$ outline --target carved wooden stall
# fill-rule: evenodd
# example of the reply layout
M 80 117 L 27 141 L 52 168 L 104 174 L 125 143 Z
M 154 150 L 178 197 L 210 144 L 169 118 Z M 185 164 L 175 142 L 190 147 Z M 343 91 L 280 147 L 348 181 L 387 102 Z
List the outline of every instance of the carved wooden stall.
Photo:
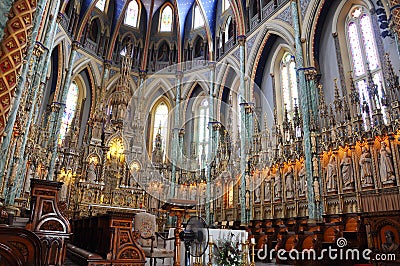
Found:
M 71 231 L 69 222 L 60 212 L 57 204 L 58 194 L 63 183 L 36 179 L 31 179 L 31 216 L 25 228 L 36 234 L 40 239 L 41 244 L 43 248 L 43 261 L 44 265 L 63 265 L 65 259 L 67 243 L 71 235 Z
M 110 212 L 104 215 L 84 218 L 72 221 L 72 226 L 74 233 L 72 244 L 68 245 L 68 251 L 69 257 L 81 265 L 128 265 L 133 266 L 140 265 L 144 265 L 146 260 L 143 249 L 138 245 L 137 241 L 139 234 L 133 231 L 133 214 Z
M 0 228 L 0 265 L 25 266 L 40 266 L 44 265 L 42 259 L 42 248 L 40 239 L 33 233 L 25 229 L 1 225 Z

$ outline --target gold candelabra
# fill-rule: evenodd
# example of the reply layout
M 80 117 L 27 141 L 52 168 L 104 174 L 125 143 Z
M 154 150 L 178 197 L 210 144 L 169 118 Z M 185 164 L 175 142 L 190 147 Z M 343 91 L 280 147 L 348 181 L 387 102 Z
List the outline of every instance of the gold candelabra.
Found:
M 244 266 L 249 266 L 248 261 L 248 255 L 249 249 L 248 251 L 249 242 L 246 238 L 242 244 L 242 261 L 241 265 Z
M 213 250 L 213 243 L 212 236 L 209 236 L 209 260 L 207 264 L 207 266 L 212 266 L 212 262 Z
M 255 237 L 251 238 L 251 240 L 250 244 L 252 253 L 251 254 L 251 261 L 250 266 L 255 266 L 255 247 L 256 243 L 255 242 L 255 238 L 253 238 Z

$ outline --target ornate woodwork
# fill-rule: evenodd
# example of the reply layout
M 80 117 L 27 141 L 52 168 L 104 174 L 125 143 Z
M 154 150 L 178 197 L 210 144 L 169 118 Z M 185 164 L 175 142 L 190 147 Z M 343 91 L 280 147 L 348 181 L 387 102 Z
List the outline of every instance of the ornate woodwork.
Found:
M 0 265 L 25 266 L 40 266 L 44 265 L 42 258 L 42 247 L 40 239 L 33 233 L 27 230 L 20 228 L 13 227 L 4 225 L 0 225 Z
M 78 260 L 82 261 L 88 265 L 102 265 L 111 263 L 113 265 L 130 265 L 132 266 L 145 264 L 145 255 L 143 250 L 137 242 L 139 234 L 133 231 L 133 214 L 115 213 L 110 212 L 107 214 L 95 217 L 88 217 L 72 221 L 72 227 L 74 232 L 73 245 L 69 245 L 68 252 L 74 260 Z
M 45 264 L 56 265 L 62 265 L 65 260 L 67 243 L 71 235 L 71 230 L 69 222 L 61 213 L 57 204 L 59 191 L 63 183 L 59 182 L 35 179 L 31 179 L 31 216 L 25 228 L 35 233 L 40 239 L 43 248 L 43 261 Z

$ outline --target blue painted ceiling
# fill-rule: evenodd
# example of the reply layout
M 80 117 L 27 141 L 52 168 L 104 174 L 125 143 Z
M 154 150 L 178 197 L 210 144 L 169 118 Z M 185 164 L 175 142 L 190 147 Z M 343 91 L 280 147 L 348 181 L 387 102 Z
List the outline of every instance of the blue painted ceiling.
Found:
M 209 28 L 212 39 L 215 35 L 216 14 L 217 10 L 217 4 L 218 0 L 172 0 L 172 4 L 178 9 L 179 29 L 181 38 L 183 39 L 185 25 L 184 24 L 187 16 L 196 1 L 199 6 L 201 6 L 206 24 Z M 149 20 L 149 16 L 154 14 L 167 0 L 141 0 L 142 8 L 144 8 L 147 15 L 147 19 Z M 115 13 L 113 17 L 112 26 L 112 31 L 116 28 L 118 20 L 123 14 L 123 10 L 125 5 L 128 0 L 116 0 L 116 4 Z M 84 0 L 82 1 L 80 17 L 81 21 L 88 11 L 91 6 L 97 0 Z M 152 2 L 154 2 L 153 12 L 150 14 Z

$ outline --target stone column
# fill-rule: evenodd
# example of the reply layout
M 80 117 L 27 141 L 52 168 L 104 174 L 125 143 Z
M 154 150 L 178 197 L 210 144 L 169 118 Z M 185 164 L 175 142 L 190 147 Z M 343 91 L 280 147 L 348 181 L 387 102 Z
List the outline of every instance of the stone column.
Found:
M 180 108 L 181 88 L 181 84 L 183 76 L 183 72 L 179 71 L 176 74 L 176 93 L 175 106 L 173 135 L 172 144 L 172 173 L 171 178 L 170 197 L 171 199 L 175 197 L 175 189 L 178 178 L 176 169 L 178 156 L 178 152 L 182 152 L 178 150 L 179 141 L 180 123 Z
M 246 167 L 246 144 L 247 140 L 246 127 L 246 110 L 245 110 L 247 103 L 246 95 L 245 78 L 245 43 L 246 39 L 245 36 L 238 36 L 239 47 L 240 73 L 240 85 L 239 89 L 240 99 L 240 113 L 241 119 L 240 142 L 241 140 L 240 149 L 240 190 L 239 194 L 241 210 L 241 224 L 247 224 L 246 211 L 246 201 L 245 203 L 246 185 L 245 175 Z
M 47 180 L 54 181 L 54 176 L 55 164 L 58 153 L 57 150 L 57 146 L 58 137 L 60 130 L 62 117 L 64 110 L 68 92 L 70 85 L 72 81 L 72 75 L 73 67 L 79 44 L 77 41 L 74 41 L 72 45 L 72 49 L 70 53 L 69 64 L 68 62 L 67 72 L 65 78 L 64 86 L 60 92 L 58 99 L 59 99 L 59 105 L 63 108 L 57 108 L 55 112 L 52 112 L 52 116 L 50 128 L 51 132 L 50 141 L 51 139 L 52 143 L 50 143 L 51 154 L 51 158 L 49 163 L 48 168 Z
M 55 34 L 57 31 L 57 27 L 56 18 L 55 14 L 57 14 L 61 1 L 57 0 L 53 8 L 53 16 L 50 16 L 50 20 L 45 32 L 44 41 L 44 49 L 37 51 L 41 53 L 41 55 L 33 55 L 37 57 L 39 56 L 39 60 L 34 75 L 33 83 L 30 90 L 34 92 L 31 100 L 31 104 L 26 125 L 25 126 L 24 134 L 22 140 L 21 152 L 18 158 L 17 165 L 17 176 L 18 180 L 15 184 L 19 184 L 10 196 L 10 204 L 14 204 L 14 200 L 20 193 L 22 188 L 21 183 L 24 179 L 24 173 L 26 173 L 26 165 L 28 157 L 24 155 L 27 143 L 31 125 L 35 123 L 36 118 L 34 118 L 34 114 L 38 113 L 40 106 L 39 95 L 41 95 L 43 91 L 44 87 L 44 83 L 50 63 L 51 55 L 51 51 L 53 47 Z M 21 155 L 23 159 L 21 164 Z
M 209 137 L 208 144 L 209 142 L 208 149 L 208 154 L 206 164 L 207 169 L 206 182 L 206 200 L 205 205 L 206 219 L 206 223 L 210 225 L 211 219 L 210 211 L 211 191 L 211 169 L 213 157 L 214 147 L 214 131 L 213 124 L 215 120 L 214 117 L 214 98 L 215 94 L 214 92 L 215 86 L 214 88 L 215 80 L 215 62 L 210 62 L 209 65 L 210 70 L 209 101 L 209 121 L 208 125 Z
M 18 0 L 13 3 L 12 11 L 15 16 L 8 21 L 6 26 L 9 34 L 1 41 L 5 44 L 0 46 L 0 61 L 4 62 L 4 66 L 0 68 L 0 98 L 2 98 L 2 107 L 0 113 L 0 134 L 4 134 L 1 140 L 0 154 L 6 154 L 9 148 L 19 106 L 25 86 L 27 74 L 29 69 L 29 65 L 38 33 L 44 10 L 47 0 L 32 1 L 24 0 Z M 1 184 L 5 165 L 5 160 L 0 160 L 0 182 Z M 20 25 L 21 27 L 16 30 L 13 25 Z M 27 48 L 26 57 L 23 51 Z M 25 7 L 29 7 L 27 10 Z
M 310 124 L 311 120 L 310 114 L 310 110 L 312 110 L 312 103 L 310 103 L 310 98 L 311 92 L 307 88 L 305 74 L 302 44 L 300 37 L 301 36 L 297 0 L 291 0 L 291 9 L 293 21 L 295 42 L 296 52 L 296 62 L 297 74 L 299 82 L 299 86 L 301 102 L 302 116 L 303 121 L 304 143 L 305 162 L 306 170 L 308 201 L 308 210 L 309 218 L 313 220 L 318 219 L 322 217 L 317 217 L 317 213 L 316 204 L 314 198 L 313 179 L 312 156 L 311 133 Z

